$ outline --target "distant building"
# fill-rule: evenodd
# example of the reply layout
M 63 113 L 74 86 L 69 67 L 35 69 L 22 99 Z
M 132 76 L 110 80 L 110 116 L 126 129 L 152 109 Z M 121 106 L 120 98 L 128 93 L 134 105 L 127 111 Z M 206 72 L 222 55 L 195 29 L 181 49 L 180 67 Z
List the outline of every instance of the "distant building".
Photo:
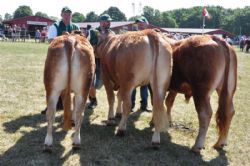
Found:
M 164 28 L 155 26 L 149 23 L 148 28 L 155 28 L 159 29 L 163 32 L 172 33 L 178 33 L 186 35 L 202 34 L 202 29 L 194 28 Z M 124 21 L 120 22 L 111 22 L 111 28 L 114 32 L 119 33 L 125 32 L 126 31 L 130 31 L 133 29 L 134 21 Z M 233 38 L 235 35 L 229 32 L 222 29 L 204 29 L 204 34 L 217 35 L 223 37 L 223 36 L 227 36 L 231 38 Z M 95 28 L 99 26 L 99 22 L 84 22 L 82 23 L 75 23 L 84 31 L 85 31 L 87 27 L 87 25 L 91 25 L 91 27 Z
M 120 33 L 128 31 L 132 31 L 133 29 L 134 21 L 123 21 L 121 22 L 111 22 L 111 29 L 116 33 Z M 80 28 L 81 30 L 85 31 L 87 27 L 87 25 L 91 25 L 92 28 L 95 28 L 99 26 L 100 25 L 99 22 L 84 22 L 82 23 L 76 23 Z M 167 31 L 159 27 L 149 24 L 148 27 L 149 28 L 151 29 L 156 28 L 160 29 L 163 32 L 167 32 Z
M 233 38 L 235 35 L 229 32 L 222 29 L 204 29 L 204 32 L 202 28 L 201 29 L 195 28 L 161 28 L 169 32 L 170 33 L 177 33 L 190 35 L 199 34 L 199 35 L 203 33 L 205 34 L 216 35 L 220 36 L 221 37 L 227 36 L 231 38 Z
M 21 27 L 25 27 L 29 34 L 33 37 L 35 36 L 35 32 L 38 28 L 40 31 L 44 28 L 42 27 L 47 27 L 54 23 L 55 21 L 48 18 L 46 18 L 39 16 L 25 16 L 27 17 L 23 17 L 9 20 L 3 21 L 4 26 L 5 25 L 8 25 L 12 27 L 15 25 Z

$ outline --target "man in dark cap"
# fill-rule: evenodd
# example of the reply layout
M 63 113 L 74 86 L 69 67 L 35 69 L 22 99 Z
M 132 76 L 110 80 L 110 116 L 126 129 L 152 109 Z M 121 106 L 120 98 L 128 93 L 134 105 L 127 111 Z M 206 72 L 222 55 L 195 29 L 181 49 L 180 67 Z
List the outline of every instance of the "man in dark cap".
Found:
M 61 14 L 62 20 L 53 24 L 53 25 L 49 27 L 48 34 L 48 39 L 50 43 L 55 37 L 62 35 L 63 32 L 67 32 L 71 33 L 71 31 L 76 30 L 80 30 L 78 26 L 75 24 L 71 22 L 72 18 L 72 12 L 70 8 L 66 7 L 64 7 L 63 9 L 62 7 Z
M 50 26 L 48 30 L 48 39 L 49 43 L 56 37 L 61 35 L 64 33 L 62 32 L 67 32 L 71 33 L 71 31 L 76 30 L 80 30 L 80 28 L 78 26 L 71 22 L 72 16 L 72 12 L 69 7 L 64 7 L 61 11 L 61 17 L 62 17 L 61 21 L 55 23 Z M 57 105 L 57 109 L 63 109 L 62 99 L 60 96 Z M 46 108 L 40 113 L 42 114 L 46 114 L 47 108 Z
M 107 14 L 102 14 L 99 19 L 100 25 L 98 28 L 94 29 L 90 29 L 89 35 L 88 38 L 92 46 L 93 46 L 97 45 L 98 41 L 98 33 L 103 33 L 101 34 L 108 33 L 115 33 L 110 29 L 111 21 L 112 21 L 111 17 Z M 97 104 L 98 104 L 96 96 L 96 89 L 100 89 L 101 88 L 103 84 L 101 79 L 100 76 L 100 59 L 96 57 L 95 59 L 96 65 L 95 77 L 91 88 L 90 90 L 89 97 L 90 102 L 89 102 L 87 107 L 88 109 L 92 109 L 96 108 Z
M 147 103 L 148 97 L 148 85 L 144 85 L 146 86 L 141 86 L 140 88 L 140 92 L 141 102 L 140 100 L 141 105 L 139 110 L 144 111 L 150 112 L 152 110 L 148 110 L 148 101 Z M 148 25 L 148 21 L 147 20 L 144 16 L 139 16 L 141 17 L 136 18 L 135 22 L 133 26 L 133 31 L 137 31 L 147 29 Z M 133 110 L 135 106 L 136 90 L 137 89 L 134 89 L 131 96 L 131 100 L 132 104 L 131 110 L 133 113 Z

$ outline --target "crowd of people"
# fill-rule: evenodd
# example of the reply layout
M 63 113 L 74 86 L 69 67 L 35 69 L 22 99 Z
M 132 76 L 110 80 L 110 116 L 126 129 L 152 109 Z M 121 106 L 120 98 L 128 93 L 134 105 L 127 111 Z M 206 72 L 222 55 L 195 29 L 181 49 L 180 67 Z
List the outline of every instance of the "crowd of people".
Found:
M 40 29 L 37 27 L 35 31 L 36 32 L 28 31 L 26 26 L 24 24 L 21 26 L 15 24 L 13 25 L 5 25 L 0 27 L 0 37 L 2 41 L 22 42 L 24 42 L 28 39 L 29 40 L 33 38 L 34 38 L 35 42 L 46 42 L 47 40 L 47 34 L 48 32 L 47 27 L 43 27 Z M 34 36 L 30 35 L 33 34 L 34 34 Z

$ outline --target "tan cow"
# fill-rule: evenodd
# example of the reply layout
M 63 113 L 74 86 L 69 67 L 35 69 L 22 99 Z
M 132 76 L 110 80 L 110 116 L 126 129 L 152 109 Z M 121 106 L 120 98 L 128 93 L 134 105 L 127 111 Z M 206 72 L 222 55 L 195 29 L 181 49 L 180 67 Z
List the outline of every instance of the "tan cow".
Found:
M 54 118 L 55 118 L 56 104 L 61 93 L 64 107 L 64 129 L 67 130 L 71 128 L 71 99 L 70 95 L 71 91 L 75 93 L 75 100 L 73 113 L 73 117 L 75 124 L 75 131 L 73 139 L 73 143 L 74 147 L 79 147 L 80 143 L 80 131 L 81 123 L 83 118 L 85 105 L 88 94 L 93 77 L 95 66 L 94 53 L 92 47 L 86 38 L 81 35 L 75 34 L 66 34 L 61 36 L 54 39 L 50 45 L 48 49 L 47 58 L 45 62 L 44 77 L 44 82 L 46 93 L 47 109 L 47 119 L 48 123 L 47 134 L 45 140 L 45 150 L 49 150 L 50 152 L 53 140 L 52 135 L 52 129 Z
M 171 46 L 164 40 L 162 35 L 152 30 L 143 30 L 145 31 L 129 32 L 125 34 L 109 36 L 99 42 L 96 53 L 100 57 L 103 81 L 107 94 L 109 104 L 108 123 L 113 123 L 114 115 L 114 90 L 118 90 L 118 100 L 122 102 L 122 117 L 116 134 L 119 136 L 123 136 L 126 130 L 127 119 L 131 109 L 131 97 L 132 91 L 135 87 L 150 84 L 154 92 L 153 100 L 154 104 L 153 109 L 153 118 L 155 126 L 155 131 L 152 138 L 152 142 L 155 146 L 160 143 L 160 132 L 165 131 L 168 125 L 166 114 L 164 110 L 164 101 L 167 90 L 169 86 L 172 69 L 172 59 L 171 55 L 172 51 Z
M 227 142 L 228 132 L 233 115 L 234 115 L 233 98 L 235 92 L 237 79 L 237 61 L 236 54 L 232 47 L 225 42 L 224 40 L 214 36 L 194 36 L 180 41 L 173 44 L 173 71 L 170 88 L 170 91 L 166 99 L 168 117 L 171 118 L 171 111 L 177 92 L 185 94 L 186 100 L 193 96 L 194 101 L 199 120 L 199 132 L 192 150 L 199 153 L 202 148 L 203 150 L 206 135 L 212 114 L 212 111 L 210 103 L 210 97 L 213 91 L 217 91 L 219 98 L 216 120 L 219 131 L 219 137 L 216 144 L 213 146 L 216 148 L 222 148 Z

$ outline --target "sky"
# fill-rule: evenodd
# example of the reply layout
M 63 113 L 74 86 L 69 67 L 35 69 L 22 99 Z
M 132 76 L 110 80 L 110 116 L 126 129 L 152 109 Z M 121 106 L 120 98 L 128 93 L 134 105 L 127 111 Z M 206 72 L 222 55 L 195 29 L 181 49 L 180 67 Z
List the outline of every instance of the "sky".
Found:
M 195 6 L 221 6 L 225 8 L 233 8 L 231 9 L 239 8 L 243 8 L 246 6 L 250 6 L 250 0 L 48 0 L 8 0 L 8 2 L 1 3 L 0 8 L 0 15 L 4 18 L 5 13 L 13 14 L 18 7 L 23 5 L 30 6 L 34 14 L 39 11 L 45 13 L 49 16 L 55 16 L 60 18 L 60 14 L 61 10 L 64 6 L 68 6 L 73 12 L 78 12 L 83 14 L 86 16 L 87 12 L 93 11 L 99 15 L 106 10 L 111 6 L 117 7 L 125 14 L 127 18 L 129 18 L 135 15 L 139 15 L 142 10 L 143 6 L 149 6 L 162 12 L 165 11 L 182 8 L 189 8 Z M 135 11 L 133 9 L 132 4 L 134 4 Z

